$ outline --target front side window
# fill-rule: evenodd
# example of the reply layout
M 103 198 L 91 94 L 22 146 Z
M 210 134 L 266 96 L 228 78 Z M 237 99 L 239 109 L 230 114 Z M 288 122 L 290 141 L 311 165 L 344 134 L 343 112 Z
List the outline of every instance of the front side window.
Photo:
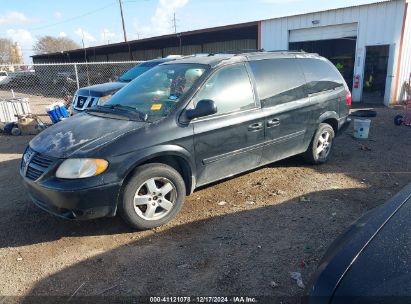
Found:
M 217 115 L 222 114 L 229 113 L 241 110 L 252 109 L 255 105 L 254 96 L 252 87 L 246 68 L 244 64 L 237 64 L 222 68 L 209 78 L 195 97 L 194 100 L 194 107 L 198 101 L 205 99 L 210 99 L 214 101 L 217 107 Z
M 287 59 L 268 59 L 249 62 L 256 80 L 257 90 L 261 103 L 263 107 L 269 107 L 293 101 L 306 97 L 306 94 L 304 90 L 305 81 L 304 76 L 300 67 L 294 59 L 285 58 Z
M 113 95 L 104 105 L 104 107 L 122 106 L 132 108 L 148 116 L 151 120 L 167 116 L 169 113 L 199 79 L 208 68 L 206 65 L 194 64 L 167 64 L 156 66 L 135 79 L 122 89 Z

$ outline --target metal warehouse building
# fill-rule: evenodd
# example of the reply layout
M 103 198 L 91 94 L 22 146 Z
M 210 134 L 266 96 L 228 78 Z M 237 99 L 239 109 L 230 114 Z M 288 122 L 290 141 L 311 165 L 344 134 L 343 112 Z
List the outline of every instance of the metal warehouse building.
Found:
M 186 55 L 198 53 L 212 53 L 240 49 L 257 49 L 258 43 L 258 22 L 251 22 L 210 28 L 160 36 L 131 41 L 99 46 L 91 47 L 69 51 L 45 54 L 32 56 L 34 63 L 80 62 L 86 61 L 115 61 L 138 60 L 147 60 L 174 54 L 182 54 Z
M 171 54 L 184 54 L 232 51 L 236 49 L 263 49 L 268 51 L 289 50 L 301 50 L 318 53 L 326 57 L 333 62 L 343 75 L 352 91 L 353 101 L 371 102 L 388 105 L 397 103 L 406 98 L 403 84 L 411 78 L 411 15 L 410 0 L 388 0 L 369 4 L 276 18 L 246 23 L 193 31 L 114 44 L 66 52 L 33 56 L 33 63 L 62 62 L 92 61 L 127 60 L 143 60 L 161 57 Z
M 383 103 L 387 105 L 395 103 L 405 98 L 404 87 L 404 82 L 409 80 L 411 71 L 411 14 L 409 0 L 393 0 L 364 5 L 265 20 L 259 22 L 259 46 L 267 50 L 302 50 L 319 53 L 332 61 L 343 75 L 352 90 L 353 101 L 359 101 Z

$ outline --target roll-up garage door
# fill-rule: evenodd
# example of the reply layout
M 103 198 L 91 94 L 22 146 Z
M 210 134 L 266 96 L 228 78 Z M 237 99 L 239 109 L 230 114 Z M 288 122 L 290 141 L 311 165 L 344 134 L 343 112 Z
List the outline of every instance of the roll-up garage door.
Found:
M 326 26 L 322 26 L 311 28 L 307 28 L 292 30 L 290 29 L 289 42 L 296 42 L 311 41 L 322 40 L 335 39 L 347 37 L 357 37 L 357 23 L 349 23 L 347 24 L 334 25 Z

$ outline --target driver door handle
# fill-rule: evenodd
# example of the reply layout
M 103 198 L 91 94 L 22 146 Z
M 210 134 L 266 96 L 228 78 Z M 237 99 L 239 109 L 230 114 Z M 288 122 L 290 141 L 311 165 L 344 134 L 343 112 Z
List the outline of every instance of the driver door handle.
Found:
M 261 122 L 256 122 L 258 123 L 254 123 L 248 126 L 248 131 L 258 131 L 262 129 L 263 129 L 263 123 Z
M 275 127 L 276 127 L 280 125 L 280 120 L 277 118 L 272 119 L 267 121 L 267 126 L 268 128 Z

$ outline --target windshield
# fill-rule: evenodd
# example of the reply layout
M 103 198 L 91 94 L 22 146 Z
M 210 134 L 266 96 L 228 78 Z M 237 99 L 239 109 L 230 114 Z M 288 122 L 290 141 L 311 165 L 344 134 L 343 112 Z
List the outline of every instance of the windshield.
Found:
M 161 61 L 155 61 L 153 62 L 146 62 L 138 65 L 129 70 L 121 76 L 120 75 L 119 80 L 125 82 L 129 82 L 142 74 L 155 66 L 161 63 Z
M 198 80 L 203 74 L 208 67 L 204 65 L 194 64 L 168 64 L 156 66 L 131 82 L 126 86 L 115 94 L 103 105 L 106 107 L 118 106 L 118 105 L 130 107 L 143 114 L 147 114 L 148 118 L 157 116 L 159 118 L 167 115 Z

